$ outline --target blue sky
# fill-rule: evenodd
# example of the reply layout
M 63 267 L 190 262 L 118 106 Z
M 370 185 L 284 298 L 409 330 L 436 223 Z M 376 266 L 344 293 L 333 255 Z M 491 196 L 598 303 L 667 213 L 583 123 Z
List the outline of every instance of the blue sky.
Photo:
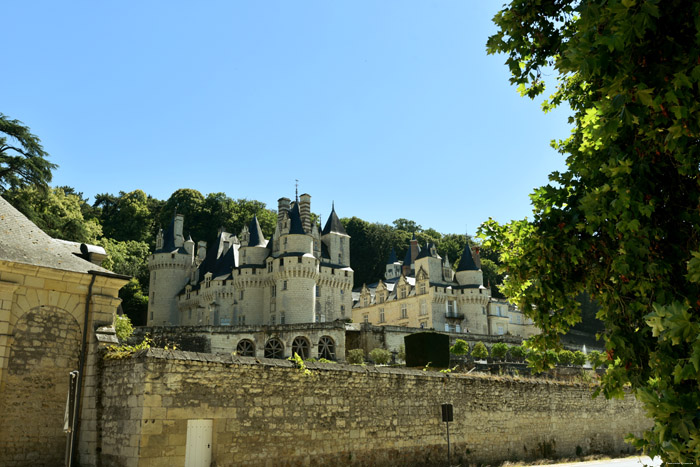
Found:
M 502 1 L 267 1 L 199 2 L 9 2 L 3 6 L 4 70 L 0 75 L 0 112 L 25 122 L 40 139 L 56 164 L 53 185 L 71 185 L 88 196 L 138 189 L 163 200 L 178 188 L 195 188 L 204 194 L 222 191 L 234 198 L 259 199 L 275 209 L 278 197 L 294 197 L 295 178 L 299 180 L 299 192 L 312 194 L 312 210 L 326 217 L 333 200 L 340 217 L 357 216 L 368 221 L 388 223 L 403 217 L 445 233 L 473 232 L 489 216 L 501 221 L 529 216 L 531 189 L 547 182 L 547 173 L 564 168 L 563 157 L 549 147 L 550 140 L 569 135 L 565 109 L 544 115 L 536 103 L 521 97 L 509 83 L 503 56 L 487 56 L 484 43 L 495 29 L 491 21 Z

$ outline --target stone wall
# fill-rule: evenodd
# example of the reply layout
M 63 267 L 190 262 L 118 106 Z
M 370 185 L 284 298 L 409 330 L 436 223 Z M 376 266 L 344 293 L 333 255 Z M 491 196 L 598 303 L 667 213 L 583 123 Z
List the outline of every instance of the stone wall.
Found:
M 617 454 L 630 448 L 622 441 L 627 432 L 639 433 L 650 424 L 635 399 L 616 400 L 592 399 L 588 386 L 548 381 L 447 374 L 385 367 L 366 367 L 337 364 L 309 364 L 310 376 L 285 361 L 148 349 L 124 360 L 105 360 L 100 395 L 101 416 L 97 426 L 102 435 L 100 449 L 103 465 L 144 466 L 183 465 L 186 453 L 188 420 L 213 419 L 212 465 L 444 465 L 446 457 L 445 425 L 440 418 L 440 403 L 453 403 L 455 420 L 450 425 L 453 462 L 494 462 L 543 456 L 575 456 L 578 447 L 585 454 L 600 452 Z

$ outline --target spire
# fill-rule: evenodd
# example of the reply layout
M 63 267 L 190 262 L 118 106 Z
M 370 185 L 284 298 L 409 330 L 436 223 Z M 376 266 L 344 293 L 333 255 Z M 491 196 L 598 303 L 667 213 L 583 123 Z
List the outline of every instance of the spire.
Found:
M 256 215 L 254 215 L 248 227 L 249 233 L 249 237 L 248 246 L 252 247 L 255 246 L 265 246 L 265 239 L 260 227 L 258 220 Z
M 393 246 L 390 253 L 389 261 L 388 259 L 387 265 L 388 264 L 394 264 L 394 263 L 398 262 L 397 256 L 395 250 Z
M 409 248 L 405 256 L 403 264 L 404 268 L 406 266 L 410 267 L 411 263 L 412 265 L 411 256 L 411 249 Z
M 300 235 L 306 234 L 303 228 L 299 207 L 298 203 L 294 203 L 289 213 L 290 221 L 290 225 L 289 234 L 302 234 Z
M 468 242 L 465 244 L 465 248 L 460 260 L 457 271 L 477 271 L 480 269 L 476 265 L 473 257 L 471 249 Z
M 330 214 L 326 224 L 322 232 L 322 236 L 332 232 L 341 234 L 348 235 L 344 228 L 334 209 L 334 202 L 332 205 L 332 210 Z

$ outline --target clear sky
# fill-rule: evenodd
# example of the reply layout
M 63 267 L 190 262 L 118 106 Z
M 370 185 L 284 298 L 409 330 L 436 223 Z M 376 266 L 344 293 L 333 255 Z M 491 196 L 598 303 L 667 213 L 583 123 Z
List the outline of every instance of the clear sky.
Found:
M 547 182 L 547 173 L 564 168 L 563 157 L 548 145 L 552 139 L 567 137 L 566 110 L 543 115 L 538 104 L 522 97 L 509 84 L 505 56 L 487 56 L 484 43 L 495 29 L 491 20 L 503 1 L 428 0 L 248 1 L 99 1 L 6 2 L 3 6 L 3 70 L 0 74 L 0 112 L 27 124 L 59 167 L 54 173 L 53 185 L 69 185 L 89 196 L 138 189 L 163 200 L 178 188 L 195 188 L 204 194 L 224 191 L 229 197 L 257 199 L 276 209 L 278 197 L 293 197 L 296 178 L 301 192 L 312 194 L 312 210 L 326 217 L 334 200 L 338 215 L 386 223 L 403 217 L 445 233 L 473 232 L 489 216 L 501 221 L 530 216 L 529 192 Z

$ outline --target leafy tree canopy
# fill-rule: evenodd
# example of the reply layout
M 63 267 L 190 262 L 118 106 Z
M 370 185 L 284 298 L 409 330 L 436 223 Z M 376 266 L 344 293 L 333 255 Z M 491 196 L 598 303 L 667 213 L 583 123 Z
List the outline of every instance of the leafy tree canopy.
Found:
M 700 247 L 697 227 L 700 223 L 700 119 L 700 3 L 677 0 L 619 0 L 582 2 L 571 0 L 513 0 L 493 18 L 499 30 L 486 43 L 489 53 L 506 53 L 512 81 L 522 94 L 533 98 L 544 92 L 544 75 L 557 77 L 556 90 L 544 104 L 544 111 L 566 102 L 572 111 L 573 135 L 553 145 L 566 156 L 567 170 L 550 174 L 551 183 L 533 193 L 534 219 L 502 225 L 490 220 L 480 230 L 500 254 L 508 276 L 502 290 L 544 329 L 530 344 L 539 349 L 557 348 L 557 336 L 581 319 L 576 297 L 587 290 L 602 307 L 597 316 L 606 324 L 603 336 L 610 360 L 601 387 L 606 396 L 620 396 L 628 384 L 653 418 L 656 424 L 634 443 L 651 455 L 660 454 L 665 461 L 700 463 L 700 277 Z M 537 362 L 542 368 L 552 364 L 546 356 Z
M 0 194 L 7 190 L 32 186 L 42 191 L 46 190 L 52 178 L 51 171 L 58 166 L 47 161 L 48 154 L 44 150 L 38 137 L 32 134 L 30 129 L 17 120 L 12 120 L 0 112 Z

